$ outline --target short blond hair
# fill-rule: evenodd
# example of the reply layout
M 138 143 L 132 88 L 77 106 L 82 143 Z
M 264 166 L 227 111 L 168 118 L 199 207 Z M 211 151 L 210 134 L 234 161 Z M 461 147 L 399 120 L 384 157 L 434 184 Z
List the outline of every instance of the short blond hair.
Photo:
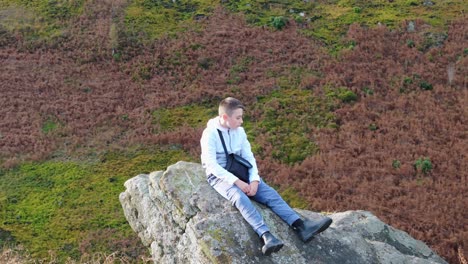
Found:
M 218 110 L 220 116 L 224 114 L 227 114 L 228 116 L 232 116 L 232 115 L 235 110 L 240 108 L 241 109 L 245 110 L 245 108 L 241 101 L 235 98 L 231 97 L 227 97 L 220 102 Z

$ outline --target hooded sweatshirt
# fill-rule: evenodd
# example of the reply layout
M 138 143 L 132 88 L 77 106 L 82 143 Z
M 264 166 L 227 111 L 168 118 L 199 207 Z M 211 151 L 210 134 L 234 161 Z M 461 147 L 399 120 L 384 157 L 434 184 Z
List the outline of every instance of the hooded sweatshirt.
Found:
M 255 181 L 260 181 L 258 170 L 254 156 L 251 150 L 251 147 L 243 127 L 239 127 L 235 129 L 226 128 L 220 125 L 220 117 L 216 117 L 209 120 L 200 140 L 201 146 L 201 162 L 206 171 L 207 176 L 212 174 L 217 177 L 227 182 L 232 185 L 238 178 L 224 168 L 226 164 L 226 155 L 220 138 L 217 130 L 219 129 L 222 133 L 228 153 L 234 153 L 241 156 L 247 160 L 252 164 L 252 168 L 249 171 L 249 178 L 250 182 Z

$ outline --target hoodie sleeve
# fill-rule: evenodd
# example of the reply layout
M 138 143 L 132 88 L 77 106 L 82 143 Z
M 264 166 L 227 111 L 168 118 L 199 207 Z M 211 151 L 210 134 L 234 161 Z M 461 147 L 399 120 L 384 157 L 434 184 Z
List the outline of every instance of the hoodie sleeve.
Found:
M 239 179 L 234 175 L 222 167 L 217 161 L 217 147 L 218 135 L 215 129 L 210 129 L 208 128 L 204 130 L 200 141 L 201 145 L 201 158 L 202 164 L 206 170 L 207 174 L 212 174 L 219 178 L 226 180 L 230 185 L 235 184 L 233 183 Z
M 250 143 L 247 138 L 247 136 L 245 132 L 242 127 L 242 139 L 241 156 L 246 159 L 251 163 L 252 167 L 249 171 L 249 178 L 250 182 L 256 181 L 260 181 L 260 178 L 255 158 L 252 151 L 251 152 L 251 147 Z

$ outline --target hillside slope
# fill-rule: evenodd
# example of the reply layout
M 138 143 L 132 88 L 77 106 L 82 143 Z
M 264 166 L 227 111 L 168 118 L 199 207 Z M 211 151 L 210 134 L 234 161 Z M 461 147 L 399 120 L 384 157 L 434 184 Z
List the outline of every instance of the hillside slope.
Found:
M 451 263 L 458 262 L 458 251 L 468 256 L 466 221 L 467 165 L 467 89 L 468 61 L 466 5 L 463 1 L 378 1 L 372 4 L 361 1 L 265 1 L 261 6 L 249 1 L 215 3 L 211 1 L 61 1 L 25 1 L 3 0 L 0 4 L 0 159 L 3 168 L 0 173 L 1 229 L 10 232 L 23 243 L 35 235 L 34 221 L 18 219 L 18 215 L 25 214 L 17 201 L 27 201 L 25 192 L 16 191 L 31 183 L 20 180 L 7 186 L 9 176 L 34 182 L 35 169 L 70 160 L 86 167 L 81 170 L 95 176 L 82 179 L 98 185 L 97 175 L 104 175 L 105 184 L 113 184 L 112 171 L 116 171 L 118 184 L 134 174 L 156 170 L 174 161 L 167 159 L 159 163 L 145 156 L 138 160 L 144 146 L 152 146 L 149 152 L 155 155 L 177 152 L 173 156 L 199 160 L 199 137 L 207 119 L 216 114 L 216 103 L 227 95 L 238 97 L 248 105 L 245 126 L 253 145 L 263 177 L 272 184 L 295 206 L 320 211 L 368 210 L 390 224 L 423 241 Z M 75 259 L 89 252 L 81 235 L 63 228 L 51 247 L 65 258 L 64 244 L 73 249 Z M 113 187 L 104 206 L 117 215 L 121 213 L 116 205 L 120 187 Z M 106 226 L 130 231 L 121 220 Z M 30 247 L 35 257 L 47 254 L 46 249 Z M 97 247 L 111 254 L 112 246 Z M 60 214 L 61 208 L 51 208 L 55 214 Z M 90 189 L 87 195 L 100 196 Z M 51 172 L 41 177 L 57 177 Z

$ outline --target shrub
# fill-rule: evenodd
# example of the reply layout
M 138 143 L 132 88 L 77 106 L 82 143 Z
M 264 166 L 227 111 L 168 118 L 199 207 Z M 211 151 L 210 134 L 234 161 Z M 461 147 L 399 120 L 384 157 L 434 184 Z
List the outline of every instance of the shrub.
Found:
M 119 52 L 115 52 L 117 53 L 112 54 L 113 59 L 117 62 L 121 61 L 122 57 L 122 54 Z
M 415 170 L 418 172 L 422 172 L 423 174 L 427 174 L 432 170 L 433 166 L 429 158 L 418 158 L 414 163 Z
M 420 3 L 416 0 L 409 0 L 405 3 L 409 6 L 418 6 L 419 4 Z
M 306 20 L 305 19 L 303 16 L 295 16 L 294 19 L 296 22 L 296 23 L 301 24 L 305 23 Z
M 48 133 L 56 129 L 57 125 L 54 121 L 50 120 L 48 120 L 43 124 L 42 129 L 43 133 L 47 134 Z
M 353 9 L 354 13 L 360 14 L 362 12 L 362 8 L 358 7 L 354 7 Z
M 363 91 L 366 95 L 373 95 L 374 93 L 375 92 L 371 89 L 367 87 L 365 87 L 364 86 Z
M 357 100 L 357 96 L 353 91 L 347 90 L 343 90 L 345 91 L 341 91 L 338 95 L 338 97 L 342 102 L 346 103 L 349 103 Z
M 373 123 L 369 125 L 369 129 L 372 131 L 376 131 L 378 128 L 378 126 L 374 123 Z
M 433 88 L 432 84 L 429 83 L 425 81 L 421 81 L 423 82 L 420 82 L 420 88 L 424 90 L 432 90 Z
M 401 165 L 401 162 L 398 160 L 393 160 L 392 163 L 392 167 L 396 169 L 399 169 Z
M 345 103 L 349 103 L 355 101 L 357 101 L 357 95 L 352 91 L 345 87 L 341 87 L 336 89 L 332 88 L 325 88 L 326 92 L 326 96 L 329 98 L 334 98 L 338 99 L 342 102 Z
M 279 30 L 283 29 L 286 26 L 288 19 L 282 16 L 277 16 L 279 17 L 272 17 L 271 20 L 270 24 L 276 29 Z
M 410 77 L 404 77 L 403 83 L 406 85 L 412 84 L 413 82 L 412 78 Z

